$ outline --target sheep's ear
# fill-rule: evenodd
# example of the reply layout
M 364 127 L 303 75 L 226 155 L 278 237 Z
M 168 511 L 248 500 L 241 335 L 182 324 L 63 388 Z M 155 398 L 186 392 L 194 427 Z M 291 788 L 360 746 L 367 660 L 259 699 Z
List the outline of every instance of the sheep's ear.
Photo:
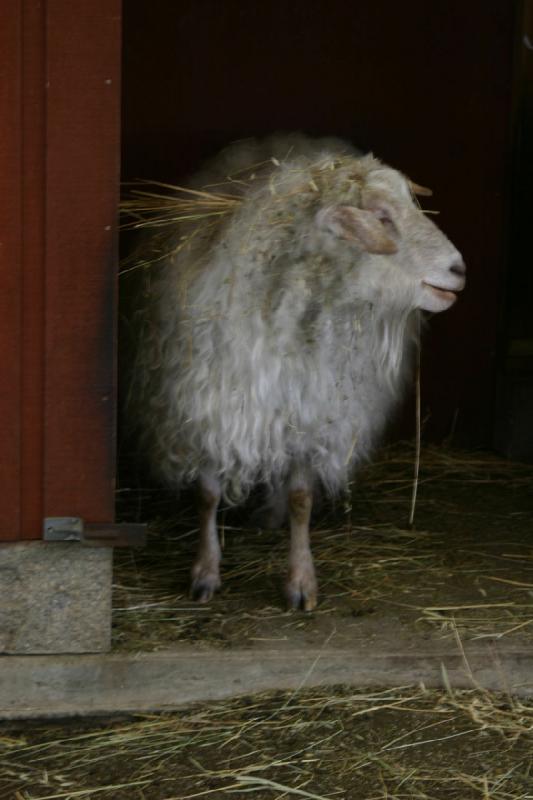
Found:
M 352 241 L 369 253 L 382 254 L 392 254 L 398 251 L 398 246 L 386 229 L 383 218 L 378 209 L 366 210 L 351 206 L 334 206 L 320 210 L 317 215 L 317 221 L 318 225 L 341 239 Z

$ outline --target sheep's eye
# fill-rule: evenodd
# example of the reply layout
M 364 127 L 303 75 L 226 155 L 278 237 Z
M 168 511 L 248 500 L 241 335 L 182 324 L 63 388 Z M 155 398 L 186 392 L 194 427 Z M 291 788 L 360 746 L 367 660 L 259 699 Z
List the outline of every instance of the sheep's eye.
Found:
M 384 208 L 374 209 L 374 213 L 377 218 L 382 224 L 387 231 L 392 232 L 397 232 L 397 229 L 391 214 L 388 209 Z

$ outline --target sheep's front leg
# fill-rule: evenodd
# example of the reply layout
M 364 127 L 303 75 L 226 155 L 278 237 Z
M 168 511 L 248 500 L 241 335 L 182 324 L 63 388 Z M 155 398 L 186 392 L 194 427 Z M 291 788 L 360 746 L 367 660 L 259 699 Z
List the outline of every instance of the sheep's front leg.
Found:
M 314 609 L 317 603 L 317 585 L 309 537 L 309 527 L 312 505 L 312 490 L 311 483 L 305 475 L 299 472 L 292 475 L 289 486 L 288 499 L 290 531 L 289 569 L 285 589 L 286 596 L 290 608 L 301 608 L 306 611 L 310 611 Z
M 216 524 L 216 514 L 221 495 L 220 483 L 211 473 L 202 473 L 198 480 L 199 539 L 199 545 L 196 558 L 191 571 L 191 597 L 201 603 L 207 603 L 221 586 L 220 571 L 221 550 L 219 542 Z

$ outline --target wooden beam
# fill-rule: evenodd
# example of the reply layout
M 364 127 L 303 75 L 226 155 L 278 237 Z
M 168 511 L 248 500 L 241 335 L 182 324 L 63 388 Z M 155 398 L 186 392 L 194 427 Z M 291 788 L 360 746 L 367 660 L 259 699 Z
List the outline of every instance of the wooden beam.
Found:
M 393 650 L 351 649 L 286 647 L 277 649 L 253 648 L 225 650 L 201 647 L 184 646 L 172 651 L 107 655 L 67 656 L 12 656 L 3 660 L 0 687 L 0 719 L 10 719 L 166 711 L 174 710 L 191 703 L 210 701 L 271 690 L 298 690 L 319 686 L 345 685 L 356 688 L 423 684 L 428 687 L 444 688 L 443 675 L 453 688 L 482 688 L 525 696 L 533 696 L 533 650 L 506 649 L 502 644 L 465 647 L 469 667 L 455 647 L 427 647 L 416 652 L 404 648 L 400 641 Z

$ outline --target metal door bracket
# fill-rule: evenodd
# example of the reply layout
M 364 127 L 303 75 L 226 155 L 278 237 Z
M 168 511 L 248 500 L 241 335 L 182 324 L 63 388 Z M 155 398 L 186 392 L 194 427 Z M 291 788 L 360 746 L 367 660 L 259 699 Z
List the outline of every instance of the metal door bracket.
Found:
M 147 526 L 143 524 L 125 523 L 84 523 L 84 520 L 78 517 L 46 517 L 43 522 L 43 539 L 48 542 L 76 542 L 89 546 L 136 547 L 141 547 L 145 545 L 146 539 Z

